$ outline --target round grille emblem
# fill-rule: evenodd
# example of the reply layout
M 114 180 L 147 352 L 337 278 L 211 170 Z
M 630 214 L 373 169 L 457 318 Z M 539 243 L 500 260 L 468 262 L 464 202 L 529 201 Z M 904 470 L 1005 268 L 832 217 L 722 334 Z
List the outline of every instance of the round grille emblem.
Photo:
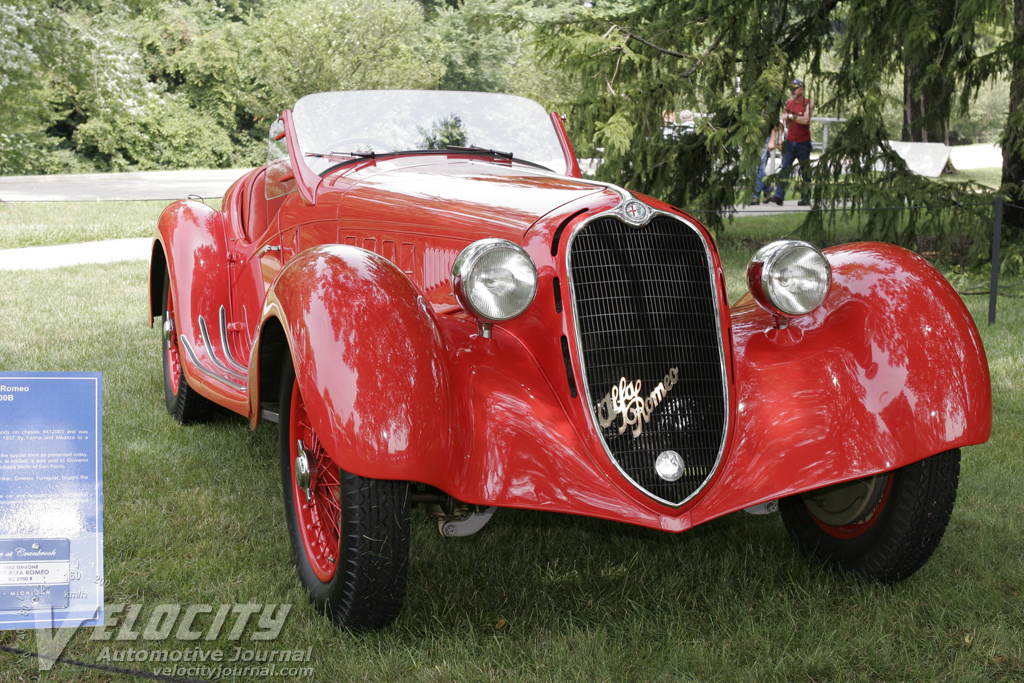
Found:
M 629 200 L 622 206 L 622 214 L 627 221 L 634 225 L 641 225 L 646 221 L 650 213 L 648 207 L 639 201 L 635 200 Z
M 656 460 L 655 469 L 658 475 L 666 481 L 673 482 L 681 478 L 684 472 L 684 464 L 683 459 L 678 452 L 667 450 L 659 454 Z

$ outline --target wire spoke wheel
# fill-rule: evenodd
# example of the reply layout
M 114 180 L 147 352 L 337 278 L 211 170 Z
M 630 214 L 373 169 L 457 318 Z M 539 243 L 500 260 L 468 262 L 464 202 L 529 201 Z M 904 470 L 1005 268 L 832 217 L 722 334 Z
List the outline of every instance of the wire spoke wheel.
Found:
M 204 421 L 209 415 L 212 405 L 207 399 L 199 395 L 188 383 L 184 374 L 181 357 L 179 333 L 180 328 L 176 310 L 169 272 L 165 271 L 163 295 L 162 297 L 163 307 L 161 319 L 161 339 L 165 396 L 165 404 L 169 413 L 182 425 Z
M 339 555 L 341 508 L 341 496 L 339 470 L 327 454 L 311 425 L 299 392 L 293 390 L 290 414 L 292 482 L 298 528 L 306 556 L 314 573 L 321 582 L 330 582 L 334 576 Z
M 282 372 L 281 385 L 280 445 L 283 496 L 294 560 L 300 580 L 316 606 L 340 626 L 354 630 L 377 629 L 389 624 L 398 616 L 404 596 L 410 540 L 409 483 L 360 477 L 341 468 L 313 423 L 289 357 Z
M 173 395 L 177 396 L 180 384 L 181 363 L 178 346 L 178 342 L 173 303 L 169 287 L 166 287 L 164 316 L 162 322 L 164 345 L 164 360 L 170 390 Z

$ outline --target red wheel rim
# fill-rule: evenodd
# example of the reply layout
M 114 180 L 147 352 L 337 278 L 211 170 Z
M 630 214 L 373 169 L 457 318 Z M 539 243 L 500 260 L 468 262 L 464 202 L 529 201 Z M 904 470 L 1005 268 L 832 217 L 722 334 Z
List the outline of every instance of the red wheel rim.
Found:
M 823 531 L 832 537 L 843 540 L 851 540 L 866 534 L 877 522 L 890 494 L 893 478 L 891 474 L 886 479 L 884 491 L 875 506 L 859 520 L 850 524 L 839 526 L 829 524 L 820 520 L 812 512 L 810 516 Z
M 335 575 L 340 543 L 340 523 L 341 515 L 339 470 L 325 450 L 309 420 L 296 382 L 293 386 L 289 418 L 290 454 L 294 505 L 298 528 L 307 560 L 318 579 L 325 583 L 330 582 Z M 296 460 L 300 454 L 298 444 L 301 440 L 307 456 L 310 480 L 308 502 L 306 492 L 296 481 Z
M 181 363 L 178 346 L 178 338 L 175 319 L 173 301 L 170 289 L 168 286 L 165 324 L 170 323 L 169 335 L 165 333 L 166 338 L 164 351 L 166 360 L 169 384 L 172 395 L 177 396 L 179 389 L 181 370 Z

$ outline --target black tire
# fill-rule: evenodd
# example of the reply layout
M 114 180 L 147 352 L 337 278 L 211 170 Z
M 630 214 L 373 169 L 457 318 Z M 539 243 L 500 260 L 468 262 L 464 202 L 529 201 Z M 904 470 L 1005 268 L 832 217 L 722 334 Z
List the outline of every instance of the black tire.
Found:
M 886 584 L 898 582 L 912 575 L 927 561 L 939 544 L 952 513 L 958 484 L 960 451 L 955 448 L 894 471 L 780 500 L 780 509 L 785 526 L 799 546 L 814 557 L 844 571 Z
M 210 415 L 212 403 L 197 393 L 187 382 L 181 364 L 181 350 L 177 334 L 174 302 L 170 290 L 170 274 L 165 270 L 162 296 L 161 337 L 165 400 L 168 412 L 181 424 L 191 424 L 205 421 Z
M 410 504 L 408 483 L 365 478 L 346 472 L 335 464 L 320 442 L 309 420 L 296 382 L 293 366 L 289 357 L 282 373 L 280 408 L 280 442 L 283 495 L 290 539 L 300 580 L 316 606 L 339 626 L 354 630 L 380 629 L 388 625 L 398 616 L 404 596 L 410 544 Z M 296 480 L 297 459 L 301 456 L 309 474 L 304 486 Z

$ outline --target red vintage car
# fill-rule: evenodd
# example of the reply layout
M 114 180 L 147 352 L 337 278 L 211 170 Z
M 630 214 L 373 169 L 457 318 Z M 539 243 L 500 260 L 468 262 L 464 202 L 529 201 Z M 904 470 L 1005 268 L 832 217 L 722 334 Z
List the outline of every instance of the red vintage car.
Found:
M 192 200 L 173 202 L 162 214 L 152 248 L 150 316 L 162 318 L 166 408 L 182 424 L 201 419 L 214 402 L 249 419 L 278 421 L 285 510 L 299 576 L 317 605 L 342 627 L 379 628 L 394 620 L 402 604 L 410 545 L 410 507 L 424 507 L 446 537 L 474 534 L 503 506 L 586 515 L 676 532 L 736 511 L 778 511 L 795 540 L 810 553 L 848 571 L 886 583 L 915 573 L 935 550 L 950 518 L 958 482 L 960 447 L 985 442 L 991 429 L 991 390 L 986 358 L 976 327 L 957 294 L 931 265 L 911 252 L 881 243 L 848 244 L 821 251 L 801 241 L 774 242 L 755 254 L 748 269 L 749 293 L 730 306 L 715 242 L 697 219 L 652 198 L 582 177 L 560 117 L 529 100 L 506 95 L 455 92 L 367 91 L 322 93 L 302 98 L 271 127 L 268 163 L 240 178 L 224 195 L 221 211 Z

